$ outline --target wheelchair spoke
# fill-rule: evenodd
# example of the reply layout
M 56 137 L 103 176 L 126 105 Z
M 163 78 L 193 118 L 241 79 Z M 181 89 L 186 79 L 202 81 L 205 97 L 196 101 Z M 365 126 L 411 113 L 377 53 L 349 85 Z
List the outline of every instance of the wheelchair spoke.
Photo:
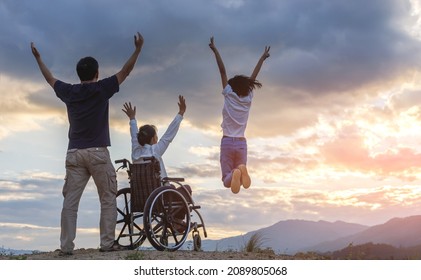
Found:
M 137 223 L 133 222 L 133 227 L 140 231 L 142 231 L 142 229 Z
M 158 217 L 159 218 L 162 220 L 166 219 L 165 218 L 165 215 L 161 213 L 162 214 L 160 214 L 156 212 L 155 212 L 152 217 L 152 222 L 154 221 L 158 221 Z
M 133 214 L 133 219 L 137 219 L 138 218 L 143 217 L 143 213 L 139 213 L 137 214 Z
M 177 235 L 178 233 L 174 228 L 172 224 L 170 224 L 171 234 L 175 241 L 177 245 L 179 242 L 177 239 Z
M 165 223 L 161 222 L 158 223 L 158 224 L 153 227 L 153 231 L 155 232 L 159 232 L 163 230 L 165 226 Z
M 125 213 L 117 207 L 117 212 L 123 216 L 128 215 Z
M 124 223 L 125 221 L 125 219 L 123 218 L 116 221 L 117 224 Z
M 120 233 L 119 233 L 117 241 L 119 240 L 124 231 L 127 226 L 127 224 L 124 224 L 121 230 L 120 229 Z
M 143 221 L 143 213 L 131 213 L 130 206 L 131 201 L 130 196 L 131 196 L 131 192 L 130 188 L 126 188 L 118 191 L 116 199 L 117 199 L 117 215 L 116 230 L 118 234 L 116 241 L 120 246 L 125 247 L 130 249 L 134 249 L 140 246 L 146 238 L 144 231 L 142 228 L 144 225 L 138 222 Z

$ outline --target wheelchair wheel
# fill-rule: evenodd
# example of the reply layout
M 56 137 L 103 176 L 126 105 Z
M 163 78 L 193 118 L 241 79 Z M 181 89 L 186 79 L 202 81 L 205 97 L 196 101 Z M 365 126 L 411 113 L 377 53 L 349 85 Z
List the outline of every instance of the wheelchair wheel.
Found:
M 173 187 L 167 186 L 162 186 L 151 193 L 146 202 L 143 219 L 147 238 L 151 245 L 156 249 L 160 251 L 176 251 L 183 245 L 190 231 L 190 209 L 188 204 L 183 195 Z
M 130 188 L 123 188 L 118 191 L 116 199 L 117 201 L 117 219 L 116 230 L 118 234 L 116 241 L 119 245 L 125 248 L 130 249 L 135 249 L 141 245 L 145 241 L 146 237 L 143 230 L 143 214 L 138 212 L 132 213 L 130 207 L 131 196 L 131 192 Z

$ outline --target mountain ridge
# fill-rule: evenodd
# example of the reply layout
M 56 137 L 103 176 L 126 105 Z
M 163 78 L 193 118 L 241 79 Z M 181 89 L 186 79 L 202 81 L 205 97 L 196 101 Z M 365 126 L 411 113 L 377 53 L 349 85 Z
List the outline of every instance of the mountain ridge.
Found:
M 202 247 L 206 250 L 232 250 L 236 251 L 241 250 L 252 235 L 258 233 L 262 238 L 262 247 L 271 249 L 278 253 L 287 254 L 294 254 L 298 252 L 312 252 L 325 253 L 343 249 L 351 244 L 355 245 L 359 245 L 367 243 L 386 244 L 397 247 L 409 247 L 421 245 L 421 214 L 402 218 L 396 217 L 389 220 L 382 224 L 369 226 L 341 221 L 329 222 L 323 220 L 315 221 L 310 221 L 295 219 L 280 221 L 270 226 L 249 232 L 239 236 L 230 237 L 218 240 L 208 240 L 202 241 Z
M 241 250 L 249 238 L 254 234 L 259 232 L 262 237 L 262 247 L 273 249 L 276 252 L 286 254 L 294 254 L 302 249 L 319 243 L 326 240 L 334 240 L 338 238 L 347 236 L 361 231 L 368 228 L 368 226 L 353 223 L 349 223 L 341 221 L 329 222 L 321 220 L 317 221 L 311 221 L 296 219 L 289 219 L 291 220 L 280 221 L 270 226 L 249 232 L 243 235 L 225 238 L 218 240 L 208 240 L 202 241 L 202 247 L 206 250 Z
M 369 226 L 341 221 L 330 222 L 322 220 L 316 221 L 311 221 L 299 219 L 291 219 L 277 222 L 269 226 L 248 232 L 242 235 L 234 236 L 217 240 L 202 239 L 202 250 L 210 252 L 235 251 L 242 251 L 248 241 L 253 235 L 258 234 L 261 238 L 261 249 L 270 249 L 277 254 L 292 255 L 303 252 L 314 252 L 322 254 L 329 253 L 351 247 L 370 243 L 374 244 L 384 244 L 400 248 L 405 248 L 421 246 L 421 215 L 415 215 L 401 218 L 396 217 L 389 220 L 382 224 Z M 5 249 L 3 246 L 0 250 L 0 255 L 14 255 L 27 254 L 30 250 L 21 250 Z M 188 240 L 182 247 L 183 251 L 192 249 L 192 241 Z M 142 247 L 147 248 L 145 243 Z
M 306 250 L 310 251 L 323 252 L 339 250 L 351 244 L 354 245 L 359 245 L 370 242 L 372 243 L 387 244 L 396 247 L 409 247 L 416 246 L 421 244 L 421 215 L 416 215 L 400 218 L 393 218 L 387 221 L 386 223 L 373 226 L 361 232 L 334 240 L 323 242 L 312 247 L 306 248 Z

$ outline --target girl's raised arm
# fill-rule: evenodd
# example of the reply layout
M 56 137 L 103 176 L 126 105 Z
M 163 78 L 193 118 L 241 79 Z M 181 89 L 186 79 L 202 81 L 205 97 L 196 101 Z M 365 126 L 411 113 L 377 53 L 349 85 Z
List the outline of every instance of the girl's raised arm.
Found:
M 214 38 L 212 37 L 211 36 L 209 46 L 213 52 L 214 52 L 217 63 L 221 77 L 222 87 L 225 88 L 228 83 L 227 75 L 226 72 L 224 64 L 220 55 L 214 43 Z
M 269 52 L 270 50 L 270 46 L 265 46 L 265 48 L 264 52 L 260 58 L 257 64 L 254 69 L 253 74 L 252 72 L 251 78 L 255 81 L 260 70 L 265 59 L 269 57 L 270 56 Z

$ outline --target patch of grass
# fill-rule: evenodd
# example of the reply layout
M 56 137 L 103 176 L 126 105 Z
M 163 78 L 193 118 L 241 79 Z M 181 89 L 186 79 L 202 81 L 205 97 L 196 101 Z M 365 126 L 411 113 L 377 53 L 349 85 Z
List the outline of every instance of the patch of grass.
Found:
M 0 256 L 8 257 L 9 260 L 26 260 L 27 258 L 27 256 L 23 255 L 16 255 L 11 252 L 7 252 L 3 245 L 2 247 L 1 245 L 0 252 Z
M 125 258 L 125 260 L 144 260 L 145 258 L 144 252 L 140 251 L 137 251 L 131 254 L 128 254 Z
M 175 256 L 174 252 L 166 250 L 163 252 L 165 252 L 169 260 L 175 260 L 176 258 L 176 254 Z
M 12 255 L 8 258 L 11 260 L 27 260 L 27 256 L 21 255 Z
M 261 232 L 255 232 L 245 244 L 242 250 L 244 252 L 260 252 L 263 245 L 266 240 Z

